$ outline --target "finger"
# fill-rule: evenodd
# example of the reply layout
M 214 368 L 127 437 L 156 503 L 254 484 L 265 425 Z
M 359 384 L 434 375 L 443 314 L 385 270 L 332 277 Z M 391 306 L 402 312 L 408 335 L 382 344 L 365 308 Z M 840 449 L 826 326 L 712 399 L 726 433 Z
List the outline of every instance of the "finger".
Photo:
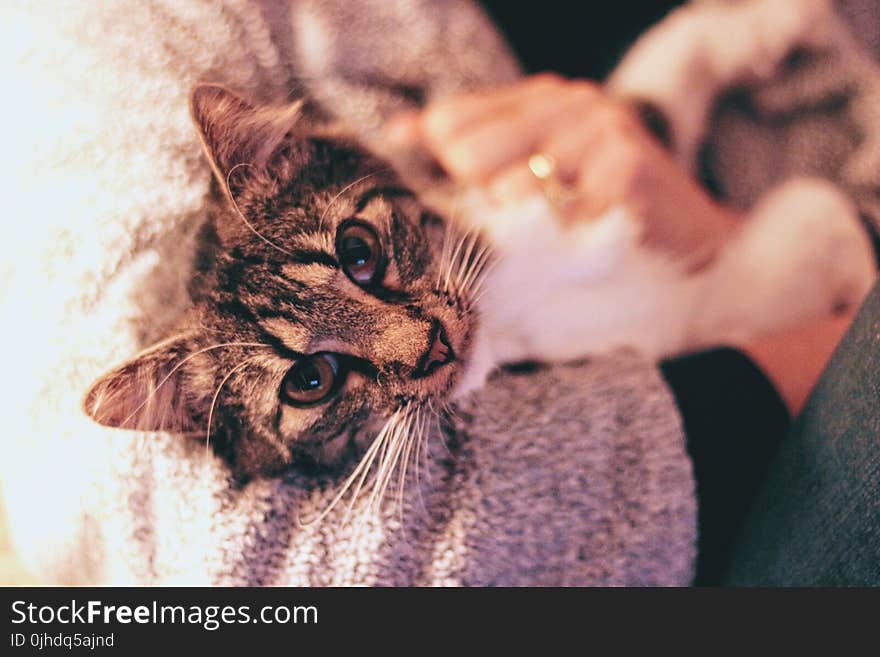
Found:
M 583 220 L 589 220 L 599 215 L 595 203 L 585 199 L 576 187 L 563 184 L 553 179 L 548 180 L 538 177 L 533 171 L 531 165 L 531 157 L 509 167 L 493 177 L 486 188 L 490 199 L 499 206 L 521 203 L 537 194 L 543 195 L 554 211 L 556 217 L 565 224 Z
M 587 215 L 594 216 L 605 212 L 615 205 L 630 204 L 633 200 L 630 192 L 631 182 L 639 165 L 639 151 L 631 139 L 621 134 L 608 131 L 599 134 L 590 147 L 588 152 L 583 153 L 579 167 L 576 187 L 582 200 L 581 211 Z
M 550 94 L 564 84 L 564 80 L 558 75 L 547 73 L 536 75 L 508 86 L 458 96 L 433 103 L 424 111 L 422 119 L 423 131 L 428 139 L 441 144 L 455 138 L 473 125 L 491 121 L 493 117 L 513 110 L 526 100 L 537 95 Z
M 579 90 L 574 82 L 567 91 L 566 98 L 556 103 L 560 111 L 551 124 L 556 127 L 540 148 L 506 166 L 492 176 L 489 187 L 490 194 L 499 202 L 516 202 L 538 191 L 545 193 L 565 220 L 576 220 L 594 217 L 609 208 L 615 188 L 597 187 L 592 180 L 603 180 L 606 174 L 614 175 L 614 165 L 609 165 L 606 152 L 614 152 L 615 137 L 630 128 L 627 111 L 592 88 Z M 553 170 L 545 176 L 532 169 L 532 156 L 537 153 L 548 156 Z M 581 166 L 585 161 L 587 170 L 599 165 L 602 169 L 594 176 L 591 171 L 581 173 Z M 586 193 L 579 188 L 579 184 L 584 185 Z
M 589 105 L 595 94 L 585 86 L 571 89 L 561 89 L 552 95 L 536 96 L 522 100 L 515 108 L 504 114 L 494 116 L 482 123 L 475 123 L 456 137 L 435 148 L 444 166 L 454 175 L 465 180 L 485 181 L 535 152 L 552 126 L 560 123 L 560 118 L 571 114 L 573 110 L 589 112 Z
M 582 168 L 601 164 L 601 160 L 596 160 L 595 151 L 600 141 L 607 141 L 609 134 L 630 132 L 633 128 L 625 112 L 604 96 L 598 96 L 584 106 L 571 105 L 565 114 L 556 118 L 554 122 L 555 128 L 536 150 L 551 156 L 556 164 L 555 174 L 562 182 L 573 184 L 580 180 Z
M 541 181 L 533 175 L 528 166 L 527 161 L 521 161 L 516 164 L 507 168 L 492 178 L 487 188 L 488 196 L 499 205 L 506 205 L 519 203 L 524 201 L 530 197 L 543 191 Z

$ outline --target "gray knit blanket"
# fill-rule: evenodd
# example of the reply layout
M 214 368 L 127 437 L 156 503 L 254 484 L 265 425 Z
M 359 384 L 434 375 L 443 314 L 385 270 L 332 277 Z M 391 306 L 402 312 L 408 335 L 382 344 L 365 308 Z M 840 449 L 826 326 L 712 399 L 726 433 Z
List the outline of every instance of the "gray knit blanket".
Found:
M 264 1 L 121 0 L 111 3 L 52 2 L 3 5 L 0 38 L 13 53 L 3 61 L 9 148 L 3 163 L 9 252 L 0 269 L 6 416 L 0 479 L 13 541 L 35 574 L 50 582 L 86 584 L 383 585 L 685 585 L 692 578 L 696 539 L 694 484 L 674 401 L 654 366 L 626 352 L 533 371 L 501 371 L 442 428 L 431 426 L 427 449 L 404 487 L 374 513 L 340 506 L 320 522 L 311 522 L 334 496 L 343 478 L 292 469 L 287 475 L 238 485 L 220 459 L 177 436 L 109 430 L 93 425 L 80 410 L 81 395 L 95 376 L 137 351 L 151 333 L 186 309 L 193 237 L 203 219 L 210 174 L 187 116 L 187 91 L 199 80 L 221 81 L 255 98 L 278 101 L 306 95 L 320 110 L 343 119 L 371 141 L 387 114 L 458 90 L 508 82 L 520 74 L 514 58 L 480 9 L 466 0 Z M 851 107 L 827 105 L 827 121 L 850 120 Z M 715 177 L 725 181 L 733 169 L 716 158 Z M 706 141 L 725 150 L 723 133 L 709 129 Z M 862 69 L 856 78 L 872 89 L 869 75 Z

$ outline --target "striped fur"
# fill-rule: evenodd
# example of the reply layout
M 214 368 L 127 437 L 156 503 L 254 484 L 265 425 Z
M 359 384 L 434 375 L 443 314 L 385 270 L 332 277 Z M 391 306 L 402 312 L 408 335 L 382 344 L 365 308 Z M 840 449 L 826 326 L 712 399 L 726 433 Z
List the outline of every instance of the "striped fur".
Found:
M 414 434 L 433 408 L 442 407 L 466 364 L 476 320 L 470 293 L 455 284 L 464 280 L 472 291 L 487 256 L 477 248 L 476 236 L 460 234 L 419 203 L 384 162 L 375 159 L 350 139 L 318 132 L 299 119 L 299 107 L 255 108 L 219 86 L 202 85 L 193 93 L 192 113 L 218 181 L 212 220 L 203 230 L 199 272 L 193 284 L 194 308 L 174 335 L 97 380 L 87 395 L 85 409 L 99 423 L 123 428 L 197 433 L 229 459 L 242 477 L 275 472 L 300 457 L 325 466 L 362 449 L 375 435 L 397 435 L 401 428 L 389 426 L 389 417 Z M 348 374 L 340 391 L 325 403 L 303 408 L 284 403 L 278 393 L 285 373 L 301 356 L 330 351 L 346 359 Z M 369 224 L 379 236 L 388 263 L 381 283 L 368 289 L 360 288 L 341 271 L 335 245 L 338 226 L 352 217 Z M 457 358 L 425 375 L 420 368 L 432 348 L 432 330 L 441 324 Z

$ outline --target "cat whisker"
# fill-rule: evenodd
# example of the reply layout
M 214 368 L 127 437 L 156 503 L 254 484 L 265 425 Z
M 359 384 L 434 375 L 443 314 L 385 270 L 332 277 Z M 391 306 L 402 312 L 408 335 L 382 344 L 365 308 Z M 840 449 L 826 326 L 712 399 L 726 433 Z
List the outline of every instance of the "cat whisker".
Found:
M 441 424 L 442 420 L 441 413 L 446 413 L 444 406 L 435 413 L 435 420 L 438 436 L 440 437 L 441 443 L 444 449 L 451 458 L 453 455 L 446 441 L 446 435 Z
M 348 506 L 342 524 L 344 525 L 360 494 L 365 479 L 378 453 L 383 446 L 391 427 L 395 425 L 400 413 L 399 409 L 389 418 L 353 471 L 345 481 L 337 493 L 328 505 L 314 520 L 306 522 L 298 521 L 300 527 L 304 528 L 321 522 L 333 510 L 355 482 L 359 480 Z
M 458 413 L 448 402 L 444 402 L 443 407 L 443 412 L 457 422 L 460 423 L 462 422 L 462 418 Z
M 399 476 L 400 472 L 398 468 L 403 450 L 412 431 L 413 422 L 415 418 L 415 413 L 411 405 L 407 405 L 406 411 L 401 422 L 395 438 L 395 448 L 389 457 L 386 474 L 378 497 L 378 502 L 381 503 L 385 496 L 385 492 L 391 482 L 392 478 L 395 473 Z
M 223 343 L 204 348 L 196 351 L 179 361 L 155 386 L 150 393 L 119 425 L 125 427 L 130 421 L 134 417 L 148 404 L 157 393 L 160 388 L 175 374 L 177 370 L 190 360 L 202 354 L 216 349 L 230 347 L 250 347 L 269 348 L 269 345 L 261 343 L 229 342 L 231 343 Z
M 467 243 L 468 247 L 466 252 L 462 254 L 459 271 L 456 280 L 456 284 L 459 294 L 463 294 L 467 290 L 465 280 L 476 263 L 474 257 L 480 238 L 480 233 L 476 228 L 469 232 Z
M 489 262 L 491 258 L 490 247 L 485 244 L 474 256 L 469 268 L 465 275 L 462 279 L 461 284 L 462 294 L 468 294 L 476 281 L 480 279 L 485 267 Z
M 471 285 L 467 295 L 469 308 L 473 308 L 477 306 L 487 290 L 485 283 L 488 274 L 485 274 L 478 279 L 475 283 Z
M 416 431 L 408 431 L 405 438 L 405 443 L 400 470 L 399 471 L 397 497 L 397 503 L 400 525 L 403 526 L 403 516 L 404 492 L 410 459 L 418 428 L 421 419 L 422 407 L 418 406 L 415 412 L 415 419 L 412 423 L 416 426 Z
M 446 415 L 456 416 L 452 408 L 450 403 L 445 399 L 441 405 L 441 411 Z
M 421 495 L 421 483 L 420 479 L 421 455 L 423 443 L 422 434 L 420 433 L 419 438 L 416 443 L 415 464 L 415 481 L 420 497 Z M 428 409 L 428 413 L 433 413 L 432 403 L 429 400 Z M 422 426 L 423 431 L 425 424 L 430 416 L 427 416 Z M 428 475 L 430 478 L 430 471 L 428 471 Z
M 231 369 L 220 382 L 213 396 L 209 409 L 206 432 L 205 443 L 205 448 L 207 452 L 210 448 L 210 439 L 215 407 L 223 387 L 232 375 L 239 370 L 253 362 L 253 357 L 248 357 Z
M 329 211 L 336 202 L 347 192 L 358 185 L 379 174 L 391 170 L 387 167 L 386 167 L 365 175 L 342 188 L 330 201 L 322 213 L 319 219 L 318 228 L 319 232 L 323 227 L 323 223 Z
M 444 234 L 443 250 L 441 255 L 437 286 L 437 289 L 445 292 L 447 288 L 445 281 L 448 281 L 452 267 L 451 258 L 454 242 L 454 236 L 450 227 Z
M 304 527 L 320 522 L 333 510 L 348 491 L 355 485 L 341 524 L 346 523 L 363 490 L 370 489 L 370 496 L 365 507 L 365 516 L 380 507 L 410 433 L 415 414 L 411 412 L 411 406 L 407 405 L 397 411 L 390 417 L 356 467 L 343 484 L 340 490 L 329 504 L 314 520 L 299 523 Z M 365 486 L 367 476 L 378 459 L 377 472 Z
M 444 287 L 444 291 L 448 291 L 450 286 L 450 279 L 453 272 L 458 266 L 458 259 L 460 251 L 471 231 L 465 231 L 459 238 L 450 260 L 450 266 L 447 272 Z
M 361 463 L 364 465 L 356 486 L 352 493 L 350 500 L 343 515 L 341 526 L 347 524 L 353 509 L 360 496 L 360 494 L 364 487 L 365 482 L 372 468 L 372 464 L 381 447 L 387 446 L 387 438 L 390 432 L 383 430 L 376 439 L 377 447 L 375 451 L 368 450 Z M 370 489 L 375 485 L 376 477 L 374 474 L 365 488 Z
M 472 305 L 477 305 L 488 290 L 485 286 L 487 280 L 492 272 L 497 267 L 499 260 L 495 259 L 485 265 L 477 278 L 471 285 L 468 296 Z
M 376 439 L 377 449 L 371 453 L 369 449 L 361 464 L 366 463 L 359 478 L 357 485 L 353 491 L 342 520 L 342 525 L 347 524 L 353 509 L 364 487 L 364 483 L 371 470 L 373 461 L 380 450 L 387 447 L 387 439 L 391 432 L 383 430 Z M 370 490 L 375 484 L 376 476 L 374 475 L 367 486 Z
M 467 242 L 467 247 L 462 255 L 456 279 L 456 289 L 460 292 L 466 288 L 462 282 L 465 276 L 470 270 L 472 266 L 471 256 L 478 240 L 478 234 L 476 230 L 469 231 Z
M 448 260 L 449 253 L 451 250 L 451 236 L 452 230 L 448 225 L 444 230 L 439 261 L 437 279 L 435 288 L 439 290 L 441 289 L 440 284 L 449 267 Z
M 294 257 L 294 254 L 270 240 L 258 231 L 247 219 L 241 211 L 239 206 L 231 191 L 229 191 L 229 197 L 233 207 L 238 216 L 251 232 L 267 244 L 282 253 L 290 257 Z M 226 179 L 226 186 L 228 190 L 231 190 L 230 183 L 230 179 L 234 171 L 240 167 L 254 166 L 249 163 L 239 163 L 232 167 L 227 174 Z
M 449 274 L 452 264 L 450 257 L 452 249 L 453 239 L 453 235 L 458 232 L 456 221 L 456 215 L 460 207 L 460 202 L 463 191 L 459 190 L 451 202 L 451 206 L 444 230 L 442 248 L 439 262 L 437 283 L 436 286 L 440 290 L 440 283 L 445 276 L 448 281 Z
M 404 440 L 410 429 L 413 415 L 409 412 L 410 408 L 408 404 L 404 409 L 404 414 L 401 422 L 399 422 L 389 442 L 390 446 L 387 457 L 380 462 L 379 473 L 376 484 L 373 489 L 367 508 L 369 512 L 376 510 L 381 506 L 384 497 L 398 463 Z
M 429 513 L 423 497 L 420 475 L 420 464 L 422 447 L 426 440 L 426 431 L 430 415 L 426 415 L 422 420 L 418 429 L 416 440 L 415 469 L 415 482 L 418 499 L 421 507 L 425 514 Z M 434 413 L 433 407 L 430 403 L 426 411 L 430 414 Z M 429 482 L 431 478 L 430 468 L 427 472 Z
M 450 279 L 451 278 L 454 266 L 454 254 L 456 246 L 459 242 L 460 237 L 458 233 L 450 234 L 449 249 L 444 260 L 444 279 L 441 288 L 444 293 L 448 291 Z
M 484 291 L 476 295 L 472 295 L 469 299 L 469 306 L 472 308 L 477 308 L 480 304 L 481 301 L 485 295 L 485 291 Z
M 461 245 L 461 249 L 456 255 L 455 263 L 456 267 L 453 278 L 455 282 L 459 281 L 464 270 L 467 264 L 467 254 L 475 236 L 475 231 L 473 228 L 469 227 L 462 235 L 460 243 Z

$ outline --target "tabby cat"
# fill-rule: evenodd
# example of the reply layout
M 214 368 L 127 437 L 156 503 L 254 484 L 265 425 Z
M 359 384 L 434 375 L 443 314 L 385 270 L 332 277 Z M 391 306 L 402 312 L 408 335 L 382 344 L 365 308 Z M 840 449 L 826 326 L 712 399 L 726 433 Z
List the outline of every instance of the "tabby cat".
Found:
M 191 311 L 171 335 L 100 378 L 86 394 L 85 409 L 98 423 L 127 429 L 195 434 L 211 444 L 242 478 L 275 473 L 297 461 L 333 465 L 352 455 L 362 457 L 350 480 L 361 483 L 376 462 L 375 487 L 386 488 L 397 463 L 405 467 L 416 458 L 425 423 L 461 395 L 478 388 L 498 364 L 526 360 L 559 360 L 629 345 L 655 357 L 713 343 L 733 341 L 767 328 L 825 312 L 833 305 L 860 299 L 870 281 L 870 247 L 844 204 L 840 222 L 815 221 L 840 200 L 821 185 L 794 182 L 751 218 L 713 266 L 692 276 L 676 263 L 638 247 L 638 222 L 621 209 L 579 226 L 561 226 L 543 196 L 511 207 L 495 207 L 474 191 L 455 195 L 456 213 L 441 207 L 438 190 L 411 191 L 392 167 L 350 138 L 311 126 L 298 105 L 257 108 L 223 87 L 200 84 L 192 94 L 191 113 L 218 183 Z M 793 230 L 812 231 L 811 246 L 781 248 Z M 792 194 L 816 212 L 780 213 Z M 839 274 L 828 265 L 843 259 L 857 263 Z
M 220 86 L 202 85 L 192 93 L 191 111 L 220 188 L 204 241 L 214 248 L 199 272 L 193 309 L 172 335 L 99 379 L 86 394 L 85 411 L 101 424 L 137 430 L 197 433 L 231 461 L 240 476 L 276 472 L 299 457 L 325 464 L 338 462 L 350 449 L 358 450 L 393 418 L 412 425 L 416 409 L 432 404 L 437 411 L 463 377 L 471 355 L 477 319 L 474 303 L 489 253 L 478 249 L 475 234 L 456 233 L 441 217 L 425 208 L 385 163 L 370 155 L 351 139 L 309 130 L 298 106 L 256 108 Z

